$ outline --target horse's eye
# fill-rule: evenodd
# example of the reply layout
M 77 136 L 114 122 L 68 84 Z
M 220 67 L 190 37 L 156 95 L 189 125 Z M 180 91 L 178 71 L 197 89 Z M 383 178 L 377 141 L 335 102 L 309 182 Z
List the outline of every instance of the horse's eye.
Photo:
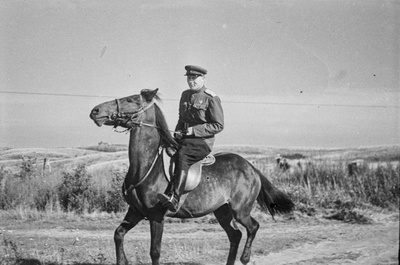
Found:
M 129 98 L 128 97 L 127 102 L 131 103 L 133 101 L 131 100 L 133 99 Z

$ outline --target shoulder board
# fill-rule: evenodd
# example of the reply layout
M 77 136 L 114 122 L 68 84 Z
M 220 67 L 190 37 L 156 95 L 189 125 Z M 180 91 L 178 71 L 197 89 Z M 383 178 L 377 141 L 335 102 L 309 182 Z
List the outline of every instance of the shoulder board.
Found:
M 209 95 L 213 97 L 216 97 L 218 95 L 216 93 L 209 89 L 206 89 L 204 92 Z

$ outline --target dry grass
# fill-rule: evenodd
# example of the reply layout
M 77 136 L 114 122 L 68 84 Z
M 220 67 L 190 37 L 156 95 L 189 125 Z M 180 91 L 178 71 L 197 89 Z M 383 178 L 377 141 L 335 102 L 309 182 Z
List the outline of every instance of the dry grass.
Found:
M 351 201 L 357 205 L 370 204 L 385 208 L 397 209 L 398 205 L 399 181 L 399 166 L 393 166 L 389 163 L 399 163 L 400 147 L 387 147 L 356 149 L 330 149 L 326 150 L 310 149 L 279 149 L 239 146 L 241 147 L 220 147 L 215 150 L 237 152 L 247 158 L 280 188 L 288 192 L 296 203 L 314 207 L 332 207 L 332 202 L 339 201 L 344 202 Z M 91 182 L 91 196 L 98 196 L 89 199 L 94 202 L 102 202 L 84 210 L 88 212 L 103 211 L 111 192 L 119 193 L 118 187 L 113 187 L 113 179 L 116 175 L 123 176 L 128 169 L 126 146 L 113 146 L 101 142 L 97 147 L 89 147 L 90 150 L 69 148 L 51 149 L 46 154 L 46 149 L 10 149 L 0 152 L 0 160 L 4 164 L 0 171 L 0 208 L 15 210 L 19 208 L 27 208 L 38 209 L 42 211 L 62 211 L 59 202 L 60 196 L 57 192 L 65 175 L 74 170 L 78 166 L 84 165 Z M 11 157 L 25 155 L 33 160 L 38 161 L 37 157 L 32 157 L 36 153 L 40 158 L 45 156 L 49 158 L 53 165 L 51 173 L 43 170 L 37 161 L 28 172 L 21 159 L 16 170 L 14 160 L 10 165 L 15 168 L 11 171 L 6 162 Z M 275 164 L 275 156 L 278 152 L 289 158 L 297 158 L 313 162 L 304 168 L 285 172 L 277 170 Z M 372 167 L 366 167 L 355 175 L 349 175 L 346 168 L 346 162 L 356 158 L 362 158 L 373 163 L 380 162 Z
M 398 211 L 399 203 L 400 147 L 365 149 L 316 150 L 306 149 L 269 149 L 258 147 L 225 147 L 215 150 L 236 152 L 249 159 L 278 187 L 288 193 L 295 202 L 297 210 L 308 215 L 313 215 L 322 208 L 327 218 L 336 219 L 348 222 L 368 222 L 360 210 L 375 207 L 389 211 Z M 56 226 L 60 223 L 71 223 L 75 227 L 93 229 L 93 223 L 97 229 L 104 227 L 115 227 L 123 217 L 124 212 L 108 213 L 97 203 L 77 214 L 72 210 L 67 211 L 60 205 L 59 194 L 56 193 L 66 172 L 70 172 L 77 165 L 84 165 L 91 176 L 92 202 L 104 201 L 111 196 L 109 192 L 120 193 L 119 185 L 112 182 L 113 176 L 123 176 L 127 169 L 127 154 L 123 147 L 117 147 L 114 152 L 90 148 L 92 150 L 78 149 L 52 149 L 48 152 L 42 149 L 16 150 L 10 149 L 0 151 L 0 218 L 2 226 L 6 221 L 9 228 L 16 224 L 29 227 L 36 223 L 40 226 Z M 92 240 L 89 247 L 86 242 L 78 241 L 69 249 L 63 248 L 56 244 L 51 246 L 44 238 L 35 238 L 33 244 L 22 246 L 3 236 L 0 240 L 0 264 L 13 264 L 22 259 L 27 260 L 31 259 L 38 264 L 110 264 L 114 259 L 114 250 L 112 238 L 106 239 Z M 190 260 L 203 260 L 207 255 L 214 257 L 219 256 L 224 259 L 227 251 L 226 238 L 209 241 L 200 241 L 193 238 L 182 243 L 165 237 L 162 256 L 164 261 L 186 264 Z M 277 153 L 289 156 L 311 159 L 314 163 L 304 168 L 285 172 L 278 171 L 275 166 L 275 157 Z M 134 249 L 130 258 L 140 264 L 150 264 L 148 252 L 149 242 L 135 242 L 127 239 L 127 249 Z M 22 170 L 21 156 L 25 154 L 28 158 L 38 156 L 38 161 L 45 156 L 50 158 L 53 167 L 51 172 L 43 172 L 40 163 L 30 173 Z M 381 166 L 364 168 L 355 175 L 349 175 L 346 169 L 346 162 L 356 158 L 362 158 L 371 163 L 379 162 Z M 198 219 L 188 220 L 167 219 L 165 223 L 188 222 L 207 224 L 215 224 L 215 218 L 211 215 Z M 253 214 L 260 221 L 267 221 L 271 218 L 256 209 Z M 393 162 L 397 162 L 397 166 L 393 166 Z

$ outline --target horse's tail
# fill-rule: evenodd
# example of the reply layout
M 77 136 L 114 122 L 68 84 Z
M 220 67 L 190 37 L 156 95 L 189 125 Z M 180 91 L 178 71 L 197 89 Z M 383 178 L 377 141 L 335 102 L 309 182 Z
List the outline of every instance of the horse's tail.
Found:
M 262 210 L 267 211 L 273 216 L 278 213 L 289 213 L 294 209 L 294 204 L 287 194 L 281 191 L 272 184 L 259 170 L 255 168 L 258 173 L 259 174 L 262 186 L 259 194 L 257 198 L 257 201 L 262 209 Z

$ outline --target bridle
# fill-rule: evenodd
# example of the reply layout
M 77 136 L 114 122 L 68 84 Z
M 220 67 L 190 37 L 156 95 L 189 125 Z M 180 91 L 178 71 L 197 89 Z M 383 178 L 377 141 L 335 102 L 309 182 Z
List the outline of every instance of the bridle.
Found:
M 153 100 L 148 104 L 145 106 L 143 106 L 142 102 L 142 97 L 140 94 L 140 108 L 132 112 L 121 112 L 120 107 L 120 103 L 119 99 L 115 99 L 115 101 L 117 106 L 117 110 L 110 115 L 109 119 L 114 122 L 113 131 L 115 132 L 122 133 L 130 131 L 133 127 L 128 128 L 122 131 L 118 131 L 116 128 L 122 123 L 126 124 L 126 123 L 130 122 L 138 127 L 145 126 L 151 127 L 159 129 L 159 127 L 155 125 L 147 123 L 142 122 L 140 119 L 140 115 L 147 111 L 147 110 L 155 104 L 155 100 Z
M 151 124 L 143 122 L 140 119 L 140 115 L 144 113 L 145 112 L 156 103 L 154 99 L 148 104 L 145 106 L 143 106 L 142 102 L 142 97 L 140 94 L 140 108 L 132 112 L 121 112 L 120 109 L 120 104 L 119 99 L 115 99 L 115 100 L 117 107 L 117 111 L 112 113 L 111 116 L 108 116 L 109 120 L 113 121 L 114 122 L 113 131 L 119 133 L 127 133 L 134 128 L 133 127 L 133 126 L 122 131 L 118 131 L 116 128 L 122 123 L 120 122 L 126 123 L 130 121 L 130 122 L 138 127 L 145 126 L 158 129 L 159 130 L 163 130 L 163 129 L 156 125 Z M 172 133 L 176 133 L 178 131 L 170 130 L 164 130 Z M 133 119 L 137 118 L 137 120 Z

